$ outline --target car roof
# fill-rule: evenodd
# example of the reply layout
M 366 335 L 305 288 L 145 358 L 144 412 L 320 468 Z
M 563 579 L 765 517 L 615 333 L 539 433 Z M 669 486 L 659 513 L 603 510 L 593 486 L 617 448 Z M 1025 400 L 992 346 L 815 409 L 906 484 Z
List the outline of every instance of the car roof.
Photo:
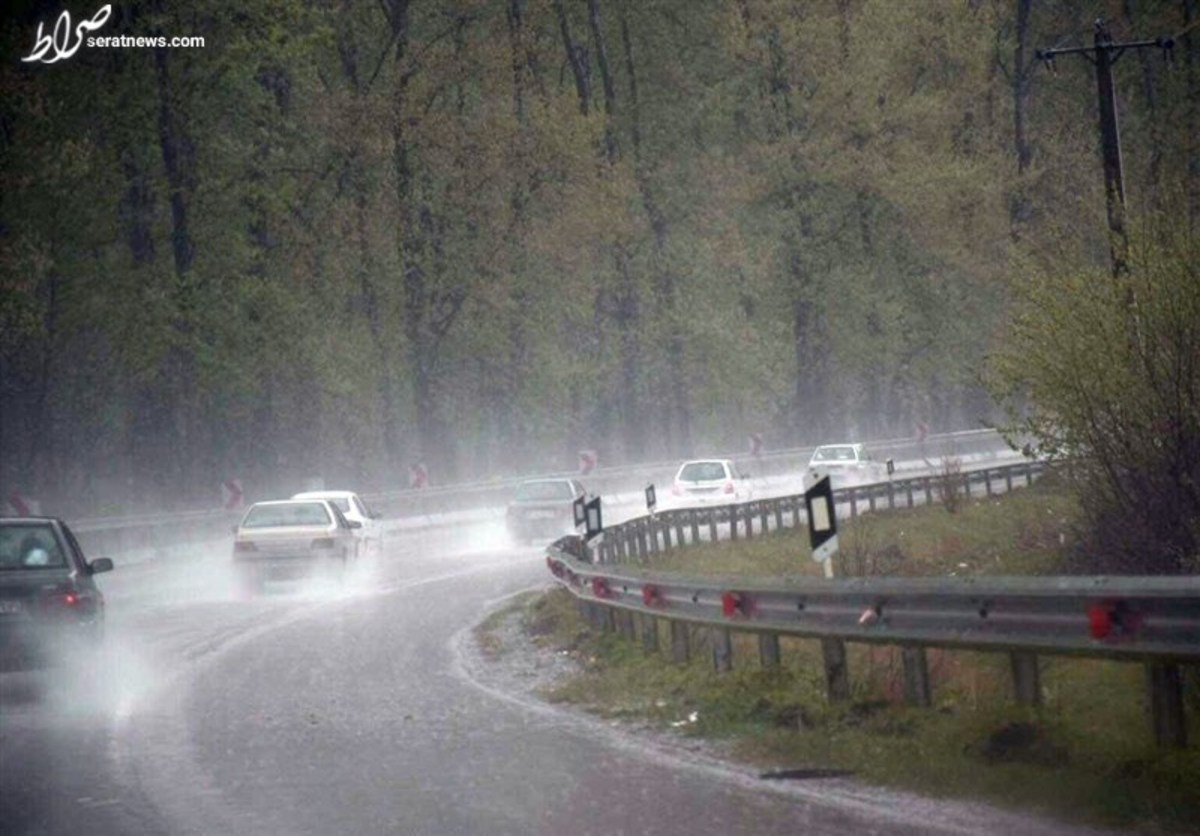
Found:
M 731 465 L 733 460 L 727 459 L 710 458 L 708 459 L 702 459 L 690 460 L 683 462 L 680 466 L 681 468 L 693 464 L 720 464 Z
M 293 495 L 292 500 L 334 499 L 347 499 L 357 496 L 356 492 L 340 490 L 331 490 L 327 491 L 314 491 L 304 492 Z
M 573 483 L 577 481 L 576 479 L 569 477 L 563 477 L 559 478 L 543 478 L 525 479 L 520 481 L 518 485 L 549 483 Z
M 263 501 L 255 503 L 251 507 L 301 504 L 317 502 L 321 502 L 327 505 L 327 500 L 320 498 L 291 498 L 293 499 Z
M 832 448 L 849 447 L 859 449 L 863 447 L 863 443 L 844 442 L 846 443 L 839 443 L 825 444 L 818 446 L 815 450 L 827 449 Z

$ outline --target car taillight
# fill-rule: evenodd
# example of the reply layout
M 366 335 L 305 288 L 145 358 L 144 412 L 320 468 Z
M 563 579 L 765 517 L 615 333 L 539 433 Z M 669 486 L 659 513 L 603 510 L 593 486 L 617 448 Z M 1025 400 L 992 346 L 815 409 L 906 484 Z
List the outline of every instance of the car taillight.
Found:
M 66 611 L 82 613 L 94 610 L 101 604 L 102 600 L 98 593 L 93 593 L 87 590 L 80 590 L 60 587 L 52 593 L 45 596 L 42 601 L 43 610 L 49 615 L 56 613 L 60 614 Z
M 335 541 L 331 538 L 317 538 L 312 541 L 311 547 L 314 549 L 331 549 L 335 547 Z
M 730 481 L 725 481 L 723 488 L 723 492 L 727 494 L 731 494 L 735 492 L 734 482 Z
M 257 547 L 253 542 L 241 541 L 236 541 L 234 547 L 234 552 L 252 552 L 257 551 Z

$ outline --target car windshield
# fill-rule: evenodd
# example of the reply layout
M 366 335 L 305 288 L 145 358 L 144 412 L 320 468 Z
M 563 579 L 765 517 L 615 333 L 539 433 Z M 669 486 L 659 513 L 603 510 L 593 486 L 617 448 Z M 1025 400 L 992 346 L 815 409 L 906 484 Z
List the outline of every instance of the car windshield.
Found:
M 687 464 L 682 468 L 678 477 L 679 481 L 699 482 L 704 481 L 718 481 L 726 478 L 725 464 L 719 462 L 693 462 Z
M 831 462 L 835 461 L 844 462 L 852 462 L 857 460 L 854 448 L 848 445 L 821 447 L 814 452 L 812 460 L 816 462 Z
M 0 571 L 35 569 L 60 569 L 66 566 L 66 557 L 51 526 L 37 523 L 5 523 L 0 528 Z
M 242 528 L 254 528 L 300 526 L 324 526 L 330 523 L 329 513 L 322 502 L 299 502 L 295 503 L 264 505 L 256 505 L 248 513 L 242 523 Z
M 517 501 L 567 500 L 573 497 L 574 493 L 569 482 L 563 481 L 539 481 L 522 483 L 517 487 L 516 497 Z

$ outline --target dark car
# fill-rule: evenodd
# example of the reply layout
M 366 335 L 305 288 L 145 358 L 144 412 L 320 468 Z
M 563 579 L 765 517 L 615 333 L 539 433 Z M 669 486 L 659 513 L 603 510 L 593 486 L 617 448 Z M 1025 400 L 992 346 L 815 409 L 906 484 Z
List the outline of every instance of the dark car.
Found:
M 111 559 L 100 557 L 88 563 L 76 538 L 61 520 L 44 517 L 0 518 L 0 670 L 47 667 L 74 649 L 93 650 L 103 640 L 104 620 L 104 599 L 92 576 L 112 570 Z
M 515 542 L 529 542 L 537 538 L 553 538 L 575 533 L 574 505 L 579 498 L 587 499 L 588 495 L 583 485 L 576 480 L 567 478 L 525 480 L 518 485 L 513 499 L 507 507 L 506 516 L 507 531 Z

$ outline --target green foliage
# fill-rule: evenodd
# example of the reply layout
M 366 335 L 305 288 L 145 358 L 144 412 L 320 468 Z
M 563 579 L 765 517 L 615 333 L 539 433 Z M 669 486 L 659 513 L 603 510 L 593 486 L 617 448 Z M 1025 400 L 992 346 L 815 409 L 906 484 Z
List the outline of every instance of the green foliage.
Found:
M 1087 555 L 1095 571 L 1155 572 L 1194 572 L 1200 569 L 1200 336 L 1200 280 L 1197 241 L 1178 217 L 1152 216 L 1134 238 L 1129 273 L 1115 277 L 1100 271 L 1025 272 L 1014 280 L 1015 311 L 1012 343 L 993 358 L 994 388 L 1010 407 L 1013 431 L 1032 435 L 1043 453 L 1073 458 L 1093 536 Z
M 1007 264 L 1104 263 L 1101 181 L 1091 128 L 1094 88 L 1083 65 L 1052 79 L 1014 64 L 1013 4 L 945 3 L 933 11 L 868 0 L 804 4 L 762 0 L 601 0 L 599 41 L 581 3 L 561 3 L 591 91 L 584 115 L 554 2 L 419 4 L 352 4 L 272 0 L 247 9 L 218 0 L 124 4 L 108 33 L 203 35 L 207 46 L 192 50 L 84 50 L 52 67 L 22 63 L 38 20 L 22 6 L 0 28 L 0 174 L 0 484 L 36 493 L 66 513 L 139 484 L 147 501 L 210 502 L 217 480 L 240 475 L 253 496 L 291 488 L 306 476 L 394 489 L 411 459 L 426 456 L 436 479 L 569 467 L 578 448 L 597 447 L 606 463 L 741 448 L 748 432 L 763 432 L 770 447 L 829 440 L 828 435 L 906 436 L 918 419 L 946 431 L 994 418 L 976 376 L 984 354 L 1006 344 Z M 1159 199 L 1173 181 L 1195 190 L 1196 61 L 1168 74 L 1130 60 L 1119 65 L 1129 191 Z M 1087 37 L 1094 8 L 1074 0 L 1033 10 L 1036 45 Z M 1126 28 L 1148 36 L 1183 29 L 1182 9 L 1113 3 L 1106 10 Z M 1036 154 L 1018 176 L 1012 138 L 1013 80 L 1030 71 L 1029 125 Z M 612 98 L 604 97 L 599 42 L 603 41 Z M 191 246 L 187 266 L 177 263 L 180 240 Z

